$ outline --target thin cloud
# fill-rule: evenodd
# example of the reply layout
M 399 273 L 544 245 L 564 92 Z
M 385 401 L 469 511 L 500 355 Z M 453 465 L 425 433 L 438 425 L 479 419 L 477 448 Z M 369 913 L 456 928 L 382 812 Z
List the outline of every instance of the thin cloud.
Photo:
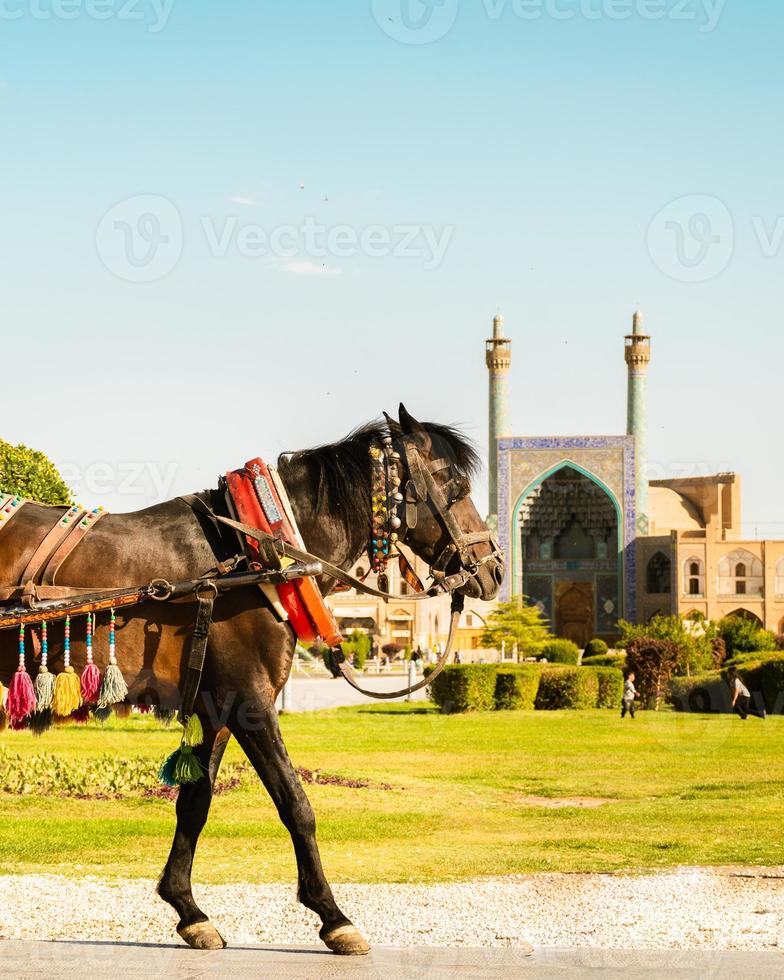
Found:
M 250 196 L 240 195 L 233 195 L 228 198 L 229 202 L 242 206 L 258 206 L 259 202 L 254 198 Z
M 294 275 L 303 276 L 338 275 L 342 270 L 322 264 L 315 263 L 309 260 L 301 260 L 286 263 L 279 267 L 283 272 Z

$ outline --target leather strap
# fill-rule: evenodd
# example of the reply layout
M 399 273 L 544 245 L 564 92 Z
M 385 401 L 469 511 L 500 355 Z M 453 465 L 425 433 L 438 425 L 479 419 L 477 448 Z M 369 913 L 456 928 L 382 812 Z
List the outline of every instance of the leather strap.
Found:
M 218 591 L 214 583 L 205 583 L 196 590 L 198 606 L 196 618 L 192 634 L 186 675 L 182 690 L 182 700 L 178 717 L 181 723 L 185 724 L 193 711 L 201 680 L 205 660 L 208 637 L 212 619 L 214 604 Z
M 65 537 L 69 535 L 77 524 L 84 512 L 79 506 L 73 505 L 63 514 L 45 536 L 34 552 L 23 572 L 20 580 L 25 588 L 35 582 L 42 567 L 47 560 L 54 552 Z
M 355 673 L 344 659 L 338 662 L 338 666 L 344 679 L 356 690 L 366 696 L 382 700 L 390 700 L 409 695 L 414 692 L 430 685 L 435 678 L 439 675 L 447 664 L 450 657 L 457 627 L 463 607 L 463 595 L 454 594 L 452 604 L 452 611 L 448 639 L 444 650 L 440 656 L 434 669 L 430 674 L 415 684 L 393 692 L 386 692 L 374 691 L 364 688 L 359 684 Z M 340 656 L 344 656 L 341 651 Z
M 25 499 L 13 494 L 0 494 L 0 531 L 7 526 L 10 521 L 22 508 L 26 501 Z
M 41 584 L 47 586 L 54 586 L 57 574 L 62 564 L 80 543 L 86 535 L 106 513 L 100 507 L 87 512 L 55 550 L 46 565 L 41 580 Z

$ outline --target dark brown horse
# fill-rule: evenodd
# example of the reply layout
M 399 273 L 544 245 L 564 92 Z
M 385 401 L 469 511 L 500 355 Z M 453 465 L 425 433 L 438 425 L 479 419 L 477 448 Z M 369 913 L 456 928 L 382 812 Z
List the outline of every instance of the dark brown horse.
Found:
M 321 917 L 320 938 L 337 954 L 367 953 L 367 942 L 337 905 L 321 866 L 313 812 L 282 742 L 274 701 L 288 678 L 296 642 L 292 629 L 275 614 L 257 587 L 247 587 L 220 596 L 216 602 L 197 710 L 204 729 L 204 743 L 196 750 L 210 777 L 182 787 L 176 804 L 177 824 L 171 851 L 158 887 L 159 895 L 177 910 L 179 935 L 194 948 L 219 948 L 225 943 L 195 902 L 191 890 L 191 869 L 198 837 L 207 819 L 215 778 L 228 740 L 233 733 L 264 784 L 292 838 L 298 866 L 298 899 Z M 476 539 L 486 530 L 470 498 L 469 477 L 478 459 L 469 444 L 451 427 L 416 422 L 401 405 L 398 421 L 364 426 L 339 443 L 282 457 L 278 466 L 307 550 L 348 570 L 367 548 L 371 518 L 369 447 L 388 434 L 401 452 L 404 482 L 408 478 L 405 447 L 413 445 L 423 463 L 439 460 L 432 476 L 446 497 L 452 534 L 431 500 L 418 498 L 415 513 L 401 504 L 399 538 L 431 566 L 448 551 L 456 526 Z M 106 515 L 64 563 L 57 584 L 102 589 L 146 584 L 156 576 L 173 581 L 195 578 L 238 551 L 237 535 L 178 498 L 133 514 Z M 194 615 L 194 604 L 148 602 L 117 614 L 118 659 L 129 688 L 128 702 L 177 707 Z M 16 583 L 35 548 L 62 511 L 28 503 L 0 534 L 0 585 Z M 486 539 L 468 547 L 469 561 L 455 553 L 445 572 L 466 571 L 462 593 L 487 600 L 495 597 L 504 572 L 501 558 Z M 0 678 L 7 684 L 17 664 L 14 631 L 0 632 Z M 49 660 L 55 672 L 62 666 L 62 626 L 50 628 Z M 85 664 L 85 644 L 74 636 L 70 653 L 78 672 Z M 210 491 L 198 495 L 218 513 L 227 514 L 221 493 Z M 99 627 L 94 656 L 100 667 L 107 646 L 105 627 Z M 324 577 L 319 584 L 325 594 L 334 583 Z

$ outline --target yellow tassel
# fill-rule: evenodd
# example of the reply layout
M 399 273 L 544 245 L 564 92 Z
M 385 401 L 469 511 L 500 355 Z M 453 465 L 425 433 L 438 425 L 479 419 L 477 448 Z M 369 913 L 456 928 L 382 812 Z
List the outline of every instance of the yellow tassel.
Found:
M 54 715 L 61 717 L 66 717 L 70 715 L 80 707 L 82 703 L 80 680 L 70 665 L 56 677 L 52 708 Z
M 203 744 L 203 729 L 199 717 L 195 714 L 191 714 L 186 724 L 182 742 L 189 747 L 195 747 Z

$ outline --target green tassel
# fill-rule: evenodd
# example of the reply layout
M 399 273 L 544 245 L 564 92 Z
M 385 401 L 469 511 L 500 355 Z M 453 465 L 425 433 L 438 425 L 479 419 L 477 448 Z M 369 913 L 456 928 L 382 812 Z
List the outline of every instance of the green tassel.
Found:
M 178 761 L 182 751 L 178 749 L 167 757 L 161 766 L 158 775 L 159 780 L 166 786 L 173 788 L 178 785 L 175 774 Z
M 35 679 L 34 686 L 38 710 L 43 711 L 52 707 L 55 687 L 55 677 L 47 668 L 42 666 L 39 671 Z
M 184 745 L 191 747 L 200 746 L 203 742 L 203 729 L 199 717 L 195 714 L 191 714 L 186 722 L 183 738 Z
M 199 759 L 194 755 L 191 746 L 183 745 L 180 751 L 179 757 L 175 765 L 175 780 L 180 785 L 191 783 L 195 783 L 205 775 L 205 771 Z
M 98 704 L 100 708 L 106 708 L 112 705 L 123 701 L 126 697 L 128 693 L 128 689 L 123 677 L 122 673 L 116 664 L 109 664 L 105 670 L 99 695 Z

